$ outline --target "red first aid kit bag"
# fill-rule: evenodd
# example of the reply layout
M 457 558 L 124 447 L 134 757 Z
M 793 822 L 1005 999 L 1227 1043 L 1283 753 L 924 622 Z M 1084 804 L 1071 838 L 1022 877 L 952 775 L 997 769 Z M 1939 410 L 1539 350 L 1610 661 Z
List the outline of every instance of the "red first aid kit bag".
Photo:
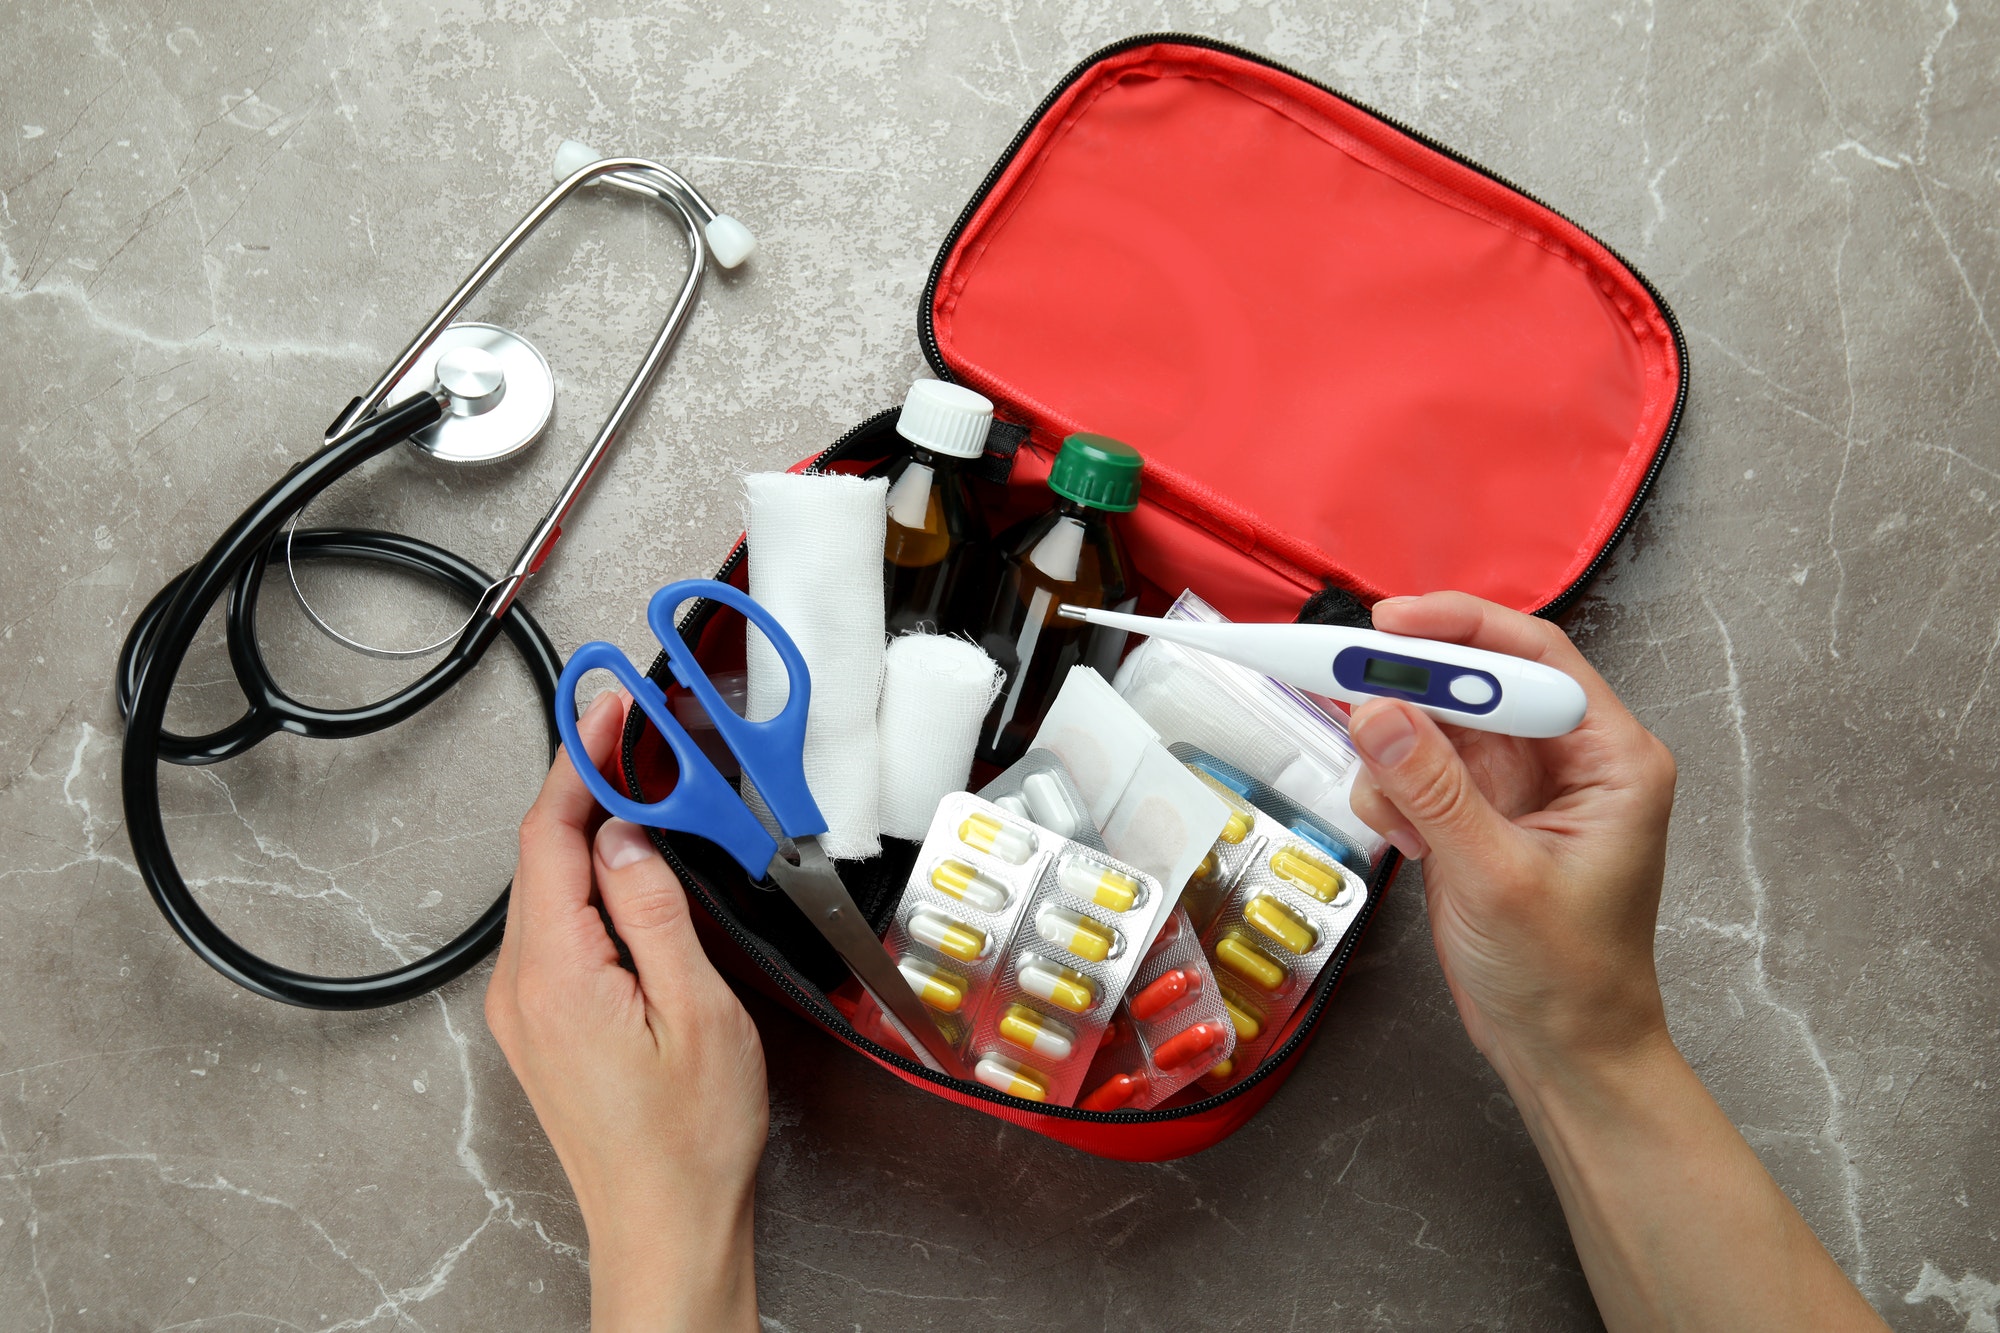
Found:
M 1079 65 L 1028 120 L 947 235 L 924 290 L 919 333 L 932 370 L 993 399 L 998 421 L 989 449 L 992 529 L 1047 504 L 1048 467 L 1067 433 L 1095 431 L 1129 442 L 1146 458 L 1141 503 L 1121 527 L 1140 580 L 1140 611 L 1154 615 L 1190 586 L 1235 621 L 1291 620 L 1329 586 L 1360 601 L 1455 587 L 1531 613 L 1556 614 L 1575 598 L 1630 525 L 1662 464 L 1686 398 L 1686 351 L 1673 316 L 1651 285 L 1604 245 L 1544 204 L 1424 137 L 1256 55 L 1198 38 L 1150 35 L 1110 46 Z M 654 830 L 653 838 L 687 887 L 712 958 L 913 1085 L 1103 1157 L 1161 1161 L 1211 1146 L 1248 1121 L 1296 1067 L 1396 865 L 1392 852 L 1372 878 L 1363 912 L 1263 1065 L 1220 1094 L 1146 1112 L 1095 1112 L 1033 1103 L 935 1073 L 854 1029 L 856 988 L 843 965 L 781 892 L 751 883 L 727 855 L 700 839 Z M 865 472 L 900 452 L 893 408 L 863 423 L 800 469 Z M 637 709 L 624 734 L 624 779 L 635 798 L 654 801 L 673 788 L 673 758 Z M 891 915 L 916 849 L 840 866 L 857 904 L 879 928 Z M 706 602 L 689 611 L 682 631 L 712 674 L 742 667 L 744 621 Z M 743 585 L 750 552 L 740 542 L 717 577 Z M 663 654 L 650 674 L 672 687 Z

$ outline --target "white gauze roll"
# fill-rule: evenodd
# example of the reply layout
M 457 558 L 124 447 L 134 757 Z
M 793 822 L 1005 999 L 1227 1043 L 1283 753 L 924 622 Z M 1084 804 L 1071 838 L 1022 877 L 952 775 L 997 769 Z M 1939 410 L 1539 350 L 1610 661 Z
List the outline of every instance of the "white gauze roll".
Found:
M 882 834 L 913 840 L 923 839 L 940 800 L 947 794 L 965 789 L 982 723 L 1005 677 L 998 666 L 982 649 L 963 639 L 915 632 L 895 638 L 888 644 L 877 729 L 880 759 L 880 825 Z
M 884 662 L 885 633 L 882 561 L 886 532 L 886 479 L 779 473 L 747 475 L 750 595 L 776 618 L 796 643 L 811 672 L 811 700 L 803 755 L 807 784 L 829 826 L 820 843 L 834 858 L 862 858 L 880 852 L 876 713 Z M 776 715 L 788 695 L 785 666 L 760 631 L 747 631 L 748 718 L 761 721 Z M 750 802 L 763 815 L 761 799 Z

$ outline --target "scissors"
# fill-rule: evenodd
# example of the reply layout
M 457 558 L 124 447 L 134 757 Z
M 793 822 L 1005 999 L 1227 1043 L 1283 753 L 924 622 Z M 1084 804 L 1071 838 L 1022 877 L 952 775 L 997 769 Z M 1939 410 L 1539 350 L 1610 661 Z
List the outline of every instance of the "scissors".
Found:
M 588 761 L 573 764 L 586 786 L 609 813 L 633 823 L 692 834 L 722 847 L 753 878 L 774 880 L 842 958 L 924 1063 L 938 1072 L 964 1080 L 969 1074 L 856 906 L 817 837 L 828 828 L 803 775 L 803 751 L 811 691 L 810 671 L 797 646 L 774 616 L 745 593 L 719 580 L 682 580 L 663 587 L 651 598 L 647 619 L 679 682 L 690 690 L 763 799 L 787 843 L 782 847 L 680 725 L 659 686 L 639 671 L 620 648 L 603 641 L 586 642 L 571 656 L 560 677 L 555 704 L 555 719 L 571 762 L 584 751 L 577 725 L 576 688 L 585 672 L 606 669 L 620 681 L 672 750 L 679 768 L 679 780 L 670 795 L 649 804 L 636 801 L 616 790 Z M 752 722 L 726 704 L 675 627 L 674 614 L 690 598 L 709 598 L 739 611 L 763 633 L 785 666 L 789 685 L 785 705 L 774 718 Z

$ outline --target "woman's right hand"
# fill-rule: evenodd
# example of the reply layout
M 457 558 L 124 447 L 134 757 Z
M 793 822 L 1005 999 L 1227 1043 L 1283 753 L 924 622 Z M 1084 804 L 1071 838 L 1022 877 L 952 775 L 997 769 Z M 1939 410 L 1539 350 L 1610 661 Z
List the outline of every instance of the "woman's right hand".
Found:
M 1386 632 L 1466 644 L 1556 666 L 1581 683 L 1589 703 L 1583 724 L 1561 738 L 1528 740 L 1443 728 L 1405 702 L 1374 699 L 1354 712 L 1351 733 L 1368 772 L 1354 787 L 1353 809 L 1406 854 L 1421 859 L 1435 945 L 1466 1029 L 1508 1087 L 1562 1202 L 1580 1260 L 1608 1330 L 1755 1329 L 1763 1333 L 1822 1333 L 1885 1327 L 1832 1260 L 1676 1048 L 1668 1033 L 1652 951 L 1675 778 L 1675 762 L 1555 626 L 1457 592 L 1378 602 L 1374 624 Z
M 1529 740 L 1440 726 L 1408 703 L 1378 698 L 1355 710 L 1351 734 L 1367 770 L 1354 786 L 1353 809 L 1407 856 L 1421 860 L 1435 946 L 1468 1034 L 1503 1076 L 1556 1059 L 1637 1051 L 1666 1036 L 1653 953 L 1654 935 L 1676 771 L 1672 755 L 1633 717 L 1557 626 L 1464 594 L 1446 592 L 1377 603 L 1373 623 L 1384 632 L 1464 644 L 1554 666 L 1581 683 L 1589 704 L 1580 727 L 1555 739 Z

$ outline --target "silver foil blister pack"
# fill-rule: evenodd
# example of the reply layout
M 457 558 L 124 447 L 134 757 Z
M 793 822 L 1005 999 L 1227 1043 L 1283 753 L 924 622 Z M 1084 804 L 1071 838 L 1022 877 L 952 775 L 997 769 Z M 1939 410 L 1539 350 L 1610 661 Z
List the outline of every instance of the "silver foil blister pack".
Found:
M 1233 1056 L 1208 1070 L 1203 1085 L 1216 1091 L 1255 1070 L 1275 1043 L 1366 904 L 1366 885 L 1315 842 L 1292 832 L 1280 820 L 1255 807 L 1204 770 L 1198 759 L 1207 757 L 1191 747 L 1179 756 L 1231 807 L 1231 821 L 1182 897 L 1198 930 L 1237 1041 Z
M 1116 860 L 1089 842 L 1065 837 L 982 797 L 957 792 L 940 802 L 885 942 L 903 971 L 980 1081 L 1011 1095 L 1063 1105 L 1072 1104 L 1105 1029 L 1140 962 L 1139 946 L 1167 904 L 1159 881 Z M 1095 839 L 1086 815 L 1079 833 Z
M 1148 1109 L 1160 1105 L 1234 1053 L 1236 1031 L 1188 913 L 1176 906 L 1148 952 L 1091 1067 L 1079 1108 L 1104 1111 Z

